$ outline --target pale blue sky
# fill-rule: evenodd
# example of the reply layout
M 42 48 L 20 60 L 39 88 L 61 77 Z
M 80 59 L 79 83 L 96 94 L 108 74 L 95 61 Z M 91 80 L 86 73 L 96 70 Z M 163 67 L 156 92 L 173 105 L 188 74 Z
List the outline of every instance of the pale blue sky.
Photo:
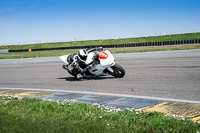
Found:
M 196 32 L 200 32 L 200 0 L 0 0 L 0 45 L 23 44 L 50 42 L 55 42 L 85 40 L 90 40 L 124 38 L 147 36 L 172 34 Z

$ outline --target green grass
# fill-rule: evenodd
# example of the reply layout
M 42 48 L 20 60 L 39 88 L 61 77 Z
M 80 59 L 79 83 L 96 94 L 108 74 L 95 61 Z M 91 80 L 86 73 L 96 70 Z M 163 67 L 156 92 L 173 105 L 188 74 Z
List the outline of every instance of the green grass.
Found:
M 173 41 L 175 40 L 187 40 L 200 39 L 200 33 L 189 33 L 187 34 L 166 35 L 164 36 L 147 37 L 133 38 L 118 39 L 100 40 L 81 41 L 71 42 L 67 42 L 47 43 L 36 44 L 22 45 L 16 45 L 0 46 L 0 49 L 7 49 L 12 50 L 27 49 L 32 48 L 30 49 L 50 48 L 64 47 L 77 46 L 99 45 L 122 44 L 132 43 L 151 42 Z M 137 47 L 117 48 L 107 48 L 113 53 L 122 53 L 141 52 L 156 51 L 177 50 L 196 49 L 200 49 L 200 44 L 187 44 L 183 45 L 175 45 L 157 46 Z M 16 52 L 4 53 L 0 53 L 0 59 L 7 59 L 24 58 L 39 57 L 43 57 L 58 56 L 68 54 L 72 54 L 76 53 L 79 49 L 73 49 L 71 50 L 51 50 L 45 51 L 25 52 Z
M 155 112 L 145 113 L 136 112 L 135 110 L 131 111 L 130 110 L 120 111 L 112 110 L 103 108 L 98 105 L 92 105 L 80 103 L 60 103 L 47 101 L 43 101 L 38 99 L 33 99 L 25 98 L 21 100 L 18 100 L 14 98 L 0 97 L 0 132 L 5 133 L 28 133 L 37 133 L 41 132 L 54 133 L 70 132 L 71 133 L 75 132 L 88 133 L 90 132 L 95 133 L 111 133 L 115 132 L 132 133 L 162 133 L 166 132 L 175 133 L 197 133 L 197 131 L 200 131 L 200 124 L 197 123 L 190 120 L 181 120 L 177 118 L 173 118 L 160 113 Z
M 76 46 L 80 46 L 97 45 L 103 45 L 120 44 L 136 43 L 149 42 L 159 42 L 168 41 L 183 40 L 187 40 L 200 39 L 200 31 L 199 33 L 195 33 L 179 34 L 172 35 L 156 36 L 146 37 L 132 38 L 116 39 L 98 40 L 81 41 L 65 42 L 47 43 L 32 44 L 24 45 L 16 45 L 0 46 L 0 49 L 19 50 L 20 49 L 32 49 L 49 48 L 67 47 Z
M 184 45 L 175 45 L 157 46 L 152 46 L 140 47 L 136 47 L 118 48 L 106 48 L 112 53 L 124 53 L 141 52 L 157 51 L 161 51 L 178 50 L 196 49 L 200 49 L 200 44 L 186 44 Z M 55 50 L 43 51 L 25 52 L 19 52 L 1 53 L 0 55 L 0 59 L 8 59 L 23 58 L 40 57 L 44 57 L 59 56 L 69 54 L 73 54 L 77 52 L 79 50 L 77 49 L 74 49 L 70 50 Z

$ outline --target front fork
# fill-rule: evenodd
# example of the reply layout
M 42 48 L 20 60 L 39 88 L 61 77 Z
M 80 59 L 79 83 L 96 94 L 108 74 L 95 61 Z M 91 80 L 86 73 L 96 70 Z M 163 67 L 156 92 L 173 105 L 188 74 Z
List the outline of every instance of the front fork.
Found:
M 110 65 L 112 66 L 107 67 L 107 69 L 109 72 L 109 73 L 113 74 L 114 72 L 114 71 L 111 67 L 115 65 L 115 62 L 114 62 Z

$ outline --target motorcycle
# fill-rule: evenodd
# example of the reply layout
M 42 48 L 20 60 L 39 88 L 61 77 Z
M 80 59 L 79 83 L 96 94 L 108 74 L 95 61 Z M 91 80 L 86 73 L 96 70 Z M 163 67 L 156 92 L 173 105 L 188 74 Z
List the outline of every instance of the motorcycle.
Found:
M 103 49 L 97 53 L 98 57 L 93 61 L 93 63 L 87 66 L 82 66 L 83 68 L 85 67 L 89 68 L 83 74 L 83 78 L 93 77 L 102 76 L 106 76 L 110 75 L 115 77 L 117 78 L 121 78 L 125 76 L 125 72 L 124 68 L 119 65 L 120 64 L 115 63 L 114 58 L 114 56 L 107 50 L 103 50 Z M 75 55 L 65 55 L 58 57 L 67 65 L 63 65 L 63 68 L 67 70 L 72 76 L 76 77 L 76 76 L 79 72 L 78 68 L 77 70 L 78 54 L 73 54 Z

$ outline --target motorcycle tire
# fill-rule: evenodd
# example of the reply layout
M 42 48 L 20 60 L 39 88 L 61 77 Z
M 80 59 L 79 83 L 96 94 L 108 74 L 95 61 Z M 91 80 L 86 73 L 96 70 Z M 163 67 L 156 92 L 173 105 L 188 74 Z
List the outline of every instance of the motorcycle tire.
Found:
M 122 78 L 125 74 L 125 69 L 124 71 L 123 66 L 122 68 L 119 64 L 115 63 L 115 65 L 110 68 L 112 68 L 114 72 L 113 71 L 112 76 L 119 78 Z

